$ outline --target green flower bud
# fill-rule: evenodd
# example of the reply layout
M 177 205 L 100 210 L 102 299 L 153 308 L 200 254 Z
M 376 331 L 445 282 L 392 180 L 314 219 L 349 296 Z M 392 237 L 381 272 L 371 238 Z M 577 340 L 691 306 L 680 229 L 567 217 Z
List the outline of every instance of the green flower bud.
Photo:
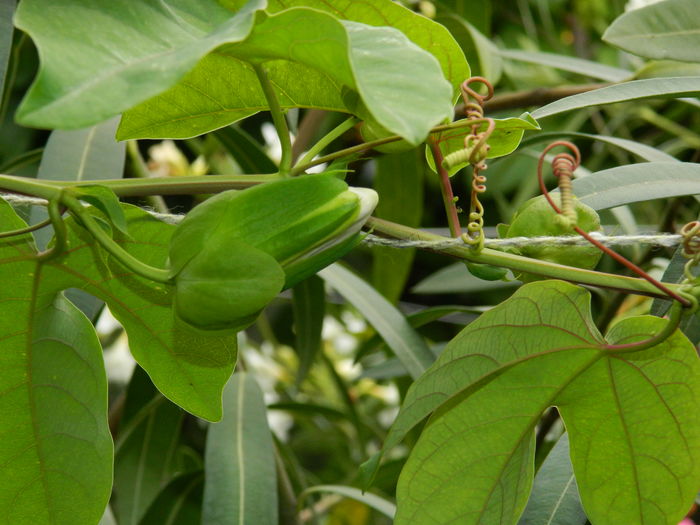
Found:
M 228 191 L 211 198 L 195 208 L 179 225 L 172 238 L 170 249 L 170 267 L 175 283 L 175 308 L 178 315 L 189 324 L 202 329 L 242 329 L 253 322 L 261 309 L 282 290 L 294 285 L 339 258 L 359 242 L 359 231 L 377 203 L 376 193 L 366 189 L 351 189 L 342 181 L 330 175 L 320 174 L 280 180 L 241 191 Z

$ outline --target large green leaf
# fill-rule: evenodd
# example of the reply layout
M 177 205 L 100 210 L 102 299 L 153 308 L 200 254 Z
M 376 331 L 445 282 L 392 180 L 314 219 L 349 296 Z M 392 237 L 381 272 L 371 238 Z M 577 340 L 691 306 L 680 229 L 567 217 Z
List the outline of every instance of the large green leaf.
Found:
M 38 280 L 15 278 L 34 265 L 17 262 L 3 265 L 5 276 L 13 285 L 1 288 L 2 342 L 0 384 L 0 436 L 0 523 L 11 525 L 43 523 L 63 524 L 96 523 L 102 515 L 110 495 L 112 472 L 112 442 L 107 422 L 107 385 L 99 343 L 89 320 L 62 296 L 31 290 Z M 32 250 L 30 237 L 26 236 L 11 245 L 0 246 L 0 259 L 16 259 Z M 4 205 L 2 211 L 4 225 L 20 223 Z
M 205 480 L 202 525 L 238 525 L 256 524 L 263 525 L 278 525 L 277 486 L 272 435 L 267 423 L 265 403 L 260 389 L 252 376 L 239 372 L 232 376 L 224 391 L 224 416 L 221 422 L 211 425 L 207 435 L 205 459 Z
M 648 162 L 617 167 L 604 170 L 576 179 L 573 184 L 574 192 L 581 202 L 597 210 L 643 201 L 678 196 L 700 194 L 700 165 L 694 163 L 674 162 Z
M 515 523 L 527 502 L 533 471 L 534 429 L 543 411 L 551 405 L 559 406 L 570 436 L 574 469 L 585 510 L 595 524 L 633 523 L 676 524 L 693 501 L 700 472 L 700 420 L 697 409 L 700 402 L 700 366 L 693 345 L 679 332 L 649 350 L 620 354 L 608 345 L 645 340 L 660 330 L 666 321 L 651 317 L 629 318 L 618 323 L 603 341 L 592 323 L 587 291 L 557 280 L 524 285 L 514 296 L 469 325 L 451 342 L 435 364 L 411 388 L 386 445 L 391 446 L 426 415 L 434 411 L 403 469 L 397 490 L 398 508 L 396 523 Z
M 57 128 L 80 128 L 102 121 L 170 87 L 192 68 L 205 55 L 225 42 L 240 41 L 248 35 L 253 25 L 255 12 L 265 7 L 265 0 L 252 0 L 234 16 L 214 0 L 193 3 L 186 0 L 174 0 L 134 2 L 122 0 L 99 4 L 99 8 L 78 0 L 30 0 L 21 2 L 15 18 L 16 25 L 32 37 L 38 48 L 41 61 L 41 70 L 18 111 L 17 117 L 22 125 Z
M 196 331 L 176 318 L 172 308 L 172 289 L 135 276 L 97 246 L 90 235 L 69 218 L 67 245 L 63 255 L 45 263 L 37 262 L 33 246 L 25 243 L 18 256 L 16 237 L 0 245 L 9 251 L 0 268 L 14 285 L 9 292 L 19 305 L 32 305 L 40 299 L 45 301 L 67 288 L 80 288 L 105 301 L 114 315 L 126 329 L 132 354 L 163 394 L 185 409 L 205 419 L 215 420 L 221 417 L 221 391 L 232 370 L 237 351 L 235 336 L 229 333 L 208 334 Z M 124 205 L 131 238 L 115 231 L 115 240 L 134 256 L 149 264 L 163 267 L 167 259 L 169 239 L 174 227 L 159 221 L 135 207 Z M 19 307 L 14 307 L 11 315 L 6 316 L 3 334 L 21 333 L 21 340 L 31 337 L 33 314 Z M 0 211 L 7 219 L 2 221 L 7 228 L 17 227 L 18 219 L 3 201 Z M 22 342 L 12 339 L 3 339 L 5 354 Z
M 608 28 L 603 36 L 603 40 L 634 54 L 654 59 L 669 59 L 692 62 L 700 62 L 697 50 L 700 46 L 700 20 L 697 15 L 697 2 L 693 0 L 667 0 L 630 11 L 617 18 Z
M 434 360 L 433 355 L 422 338 L 410 325 L 402 314 L 378 292 L 366 282 L 338 264 L 334 264 L 318 273 L 324 280 L 334 288 L 349 302 L 359 310 L 378 332 L 412 377 L 417 378 L 427 369 Z
M 520 117 L 514 117 L 503 119 L 495 119 L 495 128 L 488 140 L 489 150 L 486 158 L 496 158 L 511 154 L 518 146 L 526 130 L 540 130 L 539 124 L 526 112 Z M 444 156 L 464 149 L 464 139 L 471 131 L 469 127 L 464 127 L 433 134 Z M 454 164 L 448 170 L 449 174 L 453 175 L 469 164 L 465 161 Z M 426 158 L 431 169 L 435 170 L 434 159 L 426 147 Z M 484 131 L 488 125 L 482 124 L 477 131 Z
M 125 113 L 118 134 L 119 139 L 169 136 L 181 138 L 200 134 L 223 126 L 268 107 L 262 89 L 249 64 L 266 62 L 270 79 L 278 93 L 281 107 L 316 107 L 353 113 L 363 118 L 371 118 L 390 132 L 401 136 L 414 145 L 421 142 L 432 127 L 452 114 L 452 90 L 435 58 L 410 41 L 402 32 L 389 27 L 376 27 L 338 19 L 323 12 L 306 8 L 293 8 L 270 16 L 259 14 L 252 32 L 243 42 L 223 46 L 200 62 L 179 84 L 157 97 Z M 398 88 L 402 96 L 396 96 Z
M 533 489 L 525 510 L 519 521 L 519 525 L 543 524 L 552 525 L 584 525 L 587 519 L 582 507 L 573 470 L 569 456 L 569 435 L 565 433 L 557 442 L 540 468 L 534 480 Z
M 566 112 L 587 107 L 652 98 L 675 98 L 700 95 L 700 77 L 673 77 L 638 80 L 618 84 L 567 97 L 548 104 L 534 111 L 532 117 L 539 119 Z
M 407 226 L 416 227 L 420 225 L 423 209 L 423 195 L 424 163 L 417 148 L 406 152 L 381 156 L 376 161 L 376 171 L 374 181 L 374 188 L 382 197 L 379 202 L 374 215 L 380 218 L 393 221 Z M 395 303 L 400 297 L 409 275 L 415 254 L 415 249 L 399 250 L 387 247 L 374 247 L 373 252 L 372 281 L 376 289 L 382 293 L 390 302 Z

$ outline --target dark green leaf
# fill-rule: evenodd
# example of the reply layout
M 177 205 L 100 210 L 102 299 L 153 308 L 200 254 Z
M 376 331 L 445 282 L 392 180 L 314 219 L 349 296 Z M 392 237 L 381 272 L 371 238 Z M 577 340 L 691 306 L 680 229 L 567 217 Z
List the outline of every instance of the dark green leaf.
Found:
M 581 504 L 569 454 L 569 443 L 568 434 L 564 433 L 550 452 L 538 472 L 534 480 L 533 489 L 525 510 L 519 521 L 519 525 L 543 524 L 554 525 L 584 525 L 587 519 Z
M 607 29 L 602 38 L 607 42 L 634 54 L 649 58 L 660 59 L 669 59 L 692 62 L 700 62 L 697 50 L 700 46 L 700 21 L 697 15 L 697 3 L 693 0 L 666 0 L 629 11 L 618 18 Z
M 296 341 L 295 349 L 299 359 L 299 366 L 295 383 L 298 387 L 305 379 L 321 347 L 321 338 L 325 312 L 325 290 L 323 280 L 316 276 L 312 276 L 293 287 L 293 306 Z
M 700 95 L 700 77 L 682 77 L 662 78 L 631 81 L 601 88 L 587 92 L 566 97 L 539 108 L 532 113 L 532 117 L 539 119 L 574 110 L 593 106 L 655 98 L 675 98 Z
M 114 483 L 115 501 L 114 510 L 120 525 L 136 525 L 140 523 L 147 510 L 158 494 L 170 480 L 174 473 L 174 454 L 180 438 L 180 430 L 184 413 L 176 406 L 158 394 L 153 402 L 146 404 L 122 429 L 118 436 L 115 458 L 115 468 Z
M 244 173 L 255 174 L 274 173 L 278 171 L 276 164 L 269 158 L 257 141 L 243 130 L 236 126 L 232 125 L 217 130 L 214 134 L 224 147 L 231 155 Z
M 32 37 L 39 50 L 42 68 L 17 113 L 17 118 L 23 125 L 56 128 L 78 128 L 91 125 L 118 114 L 132 106 L 169 88 L 198 63 L 202 57 L 223 43 L 241 41 L 252 29 L 255 12 L 265 6 L 265 0 L 252 0 L 232 18 L 231 12 L 212 0 L 193 3 L 187 0 L 174 0 L 134 2 L 127 0 L 117 0 L 101 5 L 100 11 L 80 0 L 67 1 L 57 4 L 51 0 L 23 0 L 18 8 L 14 23 Z
M 338 264 L 334 264 L 318 273 L 322 278 L 335 289 L 349 302 L 362 313 L 382 337 L 392 351 L 399 359 L 412 377 L 417 378 L 430 366 L 434 359 L 433 355 L 422 338 L 408 323 L 403 315 L 372 287 L 366 282 Z
M 260 390 L 252 376 L 239 372 L 232 376 L 224 391 L 224 416 L 221 422 L 210 425 L 207 437 L 205 460 L 205 480 L 202 524 L 233 525 L 277 525 L 277 486 L 273 442 L 266 418 L 266 407 Z
M 12 20 L 15 8 L 16 0 L 0 0 L 0 100 L 2 100 L 5 86 L 5 79 L 10 56 L 12 48 L 13 27 Z
M 173 479 L 157 496 L 142 519 L 139 525 L 153 525 L 157 524 L 172 525 L 199 525 L 201 521 L 201 511 L 203 484 L 204 476 L 200 471 L 179 476 Z
M 378 204 L 374 216 L 413 227 L 419 227 L 423 209 L 423 180 L 424 164 L 417 148 L 406 152 L 381 156 L 376 161 L 374 188 L 382 197 Z M 372 282 L 377 290 L 393 303 L 399 299 L 409 275 L 415 254 L 415 249 L 399 249 L 376 247 L 373 250 Z

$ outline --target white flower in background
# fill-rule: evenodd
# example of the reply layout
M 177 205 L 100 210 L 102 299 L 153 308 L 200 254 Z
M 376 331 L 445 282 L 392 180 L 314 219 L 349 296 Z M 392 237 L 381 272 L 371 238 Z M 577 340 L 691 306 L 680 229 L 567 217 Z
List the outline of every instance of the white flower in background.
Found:
M 208 170 L 208 166 L 203 156 L 199 156 L 190 164 L 188 160 L 172 140 L 165 140 L 149 148 L 149 156 L 148 167 L 150 172 L 155 176 L 165 177 L 193 175 L 204 175 Z
M 96 324 L 96 331 L 103 337 L 113 333 L 117 330 L 122 331 L 116 340 L 105 349 L 103 356 L 106 371 L 109 382 L 120 384 L 125 384 L 129 382 L 136 363 L 130 352 L 128 344 L 128 337 L 121 327 L 120 323 L 116 320 L 107 307 L 104 307 L 100 315 Z

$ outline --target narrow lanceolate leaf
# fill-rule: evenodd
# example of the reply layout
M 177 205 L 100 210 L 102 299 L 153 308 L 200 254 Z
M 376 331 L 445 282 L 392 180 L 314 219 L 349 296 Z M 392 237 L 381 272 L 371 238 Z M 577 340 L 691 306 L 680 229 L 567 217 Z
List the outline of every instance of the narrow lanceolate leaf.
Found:
M 209 429 L 206 443 L 204 501 L 202 511 L 202 525 L 249 525 L 277 525 L 277 484 L 275 470 L 274 447 L 266 416 L 266 407 L 260 390 L 252 376 L 242 373 L 235 373 L 224 389 L 224 416 L 221 422 L 212 424 Z
M 407 152 L 381 156 L 376 161 L 376 170 L 374 182 L 374 188 L 382 197 L 375 212 L 375 216 L 413 227 L 419 227 L 423 209 L 423 195 L 424 163 L 420 151 L 414 149 Z M 372 281 L 376 289 L 382 293 L 393 304 L 399 299 L 410 272 L 416 249 L 400 250 L 382 247 L 374 247 L 373 252 Z
M 433 412 L 401 474 L 397 489 L 397 524 L 430 522 L 436 524 L 516 523 L 527 502 L 533 475 L 534 429 L 544 409 L 558 405 L 570 436 L 573 466 L 586 515 L 595 524 L 629 523 L 674 525 L 682 518 L 695 497 L 700 469 L 700 368 L 694 346 L 679 332 L 648 350 L 620 352 L 613 345 L 644 341 L 660 331 L 667 321 L 649 316 L 629 318 L 618 323 L 603 341 L 592 323 L 587 291 L 560 281 L 544 281 L 523 286 L 513 297 L 471 323 L 451 342 L 431 369 L 412 386 L 386 445 L 391 446 L 429 412 Z
M 30 236 L 24 235 L 0 246 L 5 281 L 13 285 L 0 287 L 0 331 L 2 338 L 0 356 L 0 436 L 0 523 L 7 524 L 51 523 L 55 524 L 96 523 L 102 515 L 110 494 L 112 473 L 112 443 L 107 422 L 107 385 L 99 342 L 89 320 L 66 299 L 41 286 L 39 268 L 21 260 L 35 251 Z M 22 227 L 22 223 L 6 204 L 0 208 L 3 224 L 9 229 Z
M 68 0 L 59 4 L 50 0 L 30 0 L 21 2 L 15 20 L 16 25 L 31 36 L 38 48 L 41 62 L 39 73 L 17 113 L 17 118 L 23 125 L 56 128 L 80 128 L 102 121 L 170 87 L 192 68 L 206 54 L 223 43 L 238 41 L 246 37 L 252 28 L 255 12 L 265 7 L 265 0 L 252 0 L 234 16 L 214 0 L 193 3 L 186 0 L 174 0 L 134 2 L 127 0 L 111 1 L 99 11 L 79 0 Z
M 700 77 L 670 77 L 630 81 L 602 88 L 560 99 L 534 111 L 531 115 L 537 119 L 587 107 L 652 98 L 670 98 L 691 97 L 700 95 Z
M 643 201 L 678 196 L 700 194 L 700 165 L 694 163 L 674 162 L 649 162 L 616 167 L 594 173 L 589 176 L 576 179 L 573 184 L 574 192 L 581 202 L 597 210 Z
M 16 0 L 0 0 L 0 101 L 4 90 L 5 78 L 6 74 L 12 47 L 13 26 L 12 22 L 12 18 L 15 8 Z
M 282 107 L 317 107 L 356 114 L 364 119 L 369 118 L 415 145 L 423 140 L 431 127 L 452 114 L 452 89 L 435 57 L 414 44 L 401 31 L 388 27 L 376 27 L 336 18 L 321 11 L 304 8 L 293 8 L 269 16 L 260 14 L 250 35 L 243 42 L 227 44 L 201 61 L 194 70 L 173 88 L 125 113 L 118 135 L 120 139 L 170 136 L 188 137 L 218 128 L 268 107 L 258 80 L 249 64 L 265 62 L 272 86 L 279 86 L 278 97 Z M 396 86 L 401 86 L 402 96 L 396 97 Z
M 423 339 L 410 325 L 402 314 L 371 286 L 348 270 L 336 263 L 318 273 L 322 278 L 335 289 L 350 303 L 361 312 L 366 319 L 377 331 L 413 378 L 419 377 L 430 365 L 435 358 Z
M 278 171 L 276 164 L 271 160 L 257 141 L 242 129 L 236 126 L 229 126 L 218 130 L 213 134 L 216 138 L 229 153 L 240 167 L 244 173 L 274 173 Z
M 148 404 L 134 416 L 130 423 L 121 429 L 116 447 L 114 485 L 115 501 L 114 510 L 120 524 L 125 525 L 137 525 L 151 504 L 159 493 L 171 479 L 174 471 L 173 459 L 180 435 L 180 429 L 184 414 L 179 408 L 158 394 L 153 402 Z
M 489 149 L 487 158 L 495 158 L 510 154 L 518 147 L 526 130 L 540 130 L 539 124 L 526 112 L 520 117 L 515 117 L 503 119 L 495 119 L 495 129 L 488 140 Z M 464 149 L 465 136 L 471 131 L 467 127 L 433 134 L 444 156 L 457 151 Z M 448 172 L 453 175 L 469 164 L 465 161 L 456 163 L 448 168 Z M 435 172 L 435 163 L 427 147 L 426 156 L 429 165 Z M 477 131 L 484 131 L 487 126 L 483 123 Z
M 353 487 L 337 485 L 318 485 L 310 487 L 303 492 L 303 495 L 314 493 L 328 493 L 335 494 L 358 501 L 364 504 L 391 519 L 393 519 L 397 509 L 393 503 L 376 495 Z
M 665 1 L 649 5 L 627 12 L 615 20 L 604 33 L 603 39 L 607 42 L 634 54 L 649 58 L 675 60 L 693 62 L 700 62 L 697 50 L 700 45 L 700 21 L 697 15 L 697 3 L 693 0 L 665 0 Z
M 534 480 L 533 489 L 525 510 L 518 523 L 520 525 L 542 524 L 551 525 L 585 525 L 587 518 L 581 504 L 576 482 L 569 456 L 569 441 L 568 434 L 564 434 L 550 452 L 538 472 Z
M 142 519 L 140 525 L 164 524 L 169 525 L 201 525 L 201 508 L 204 477 L 200 471 L 181 475 L 173 479 L 158 495 Z
M 596 62 L 565 55 L 561 55 L 550 53 L 506 49 L 497 51 L 502 57 L 507 59 L 552 67 L 558 69 L 583 75 L 593 78 L 613 82 L 620 82 L 633 76 L 634 72 L 620 68 L 609 66 Z
M 296 338 L 295 348 L 299 361 L 299 365 L 295 383 L 298 387 L 305 379 L 321 346 L 321 339 L 323 323 L 325 312 L 325 290 L 323 280 L 316 276 L 312 276 L 296 285 L 293 289 L 293 301 L 294 323 Z

